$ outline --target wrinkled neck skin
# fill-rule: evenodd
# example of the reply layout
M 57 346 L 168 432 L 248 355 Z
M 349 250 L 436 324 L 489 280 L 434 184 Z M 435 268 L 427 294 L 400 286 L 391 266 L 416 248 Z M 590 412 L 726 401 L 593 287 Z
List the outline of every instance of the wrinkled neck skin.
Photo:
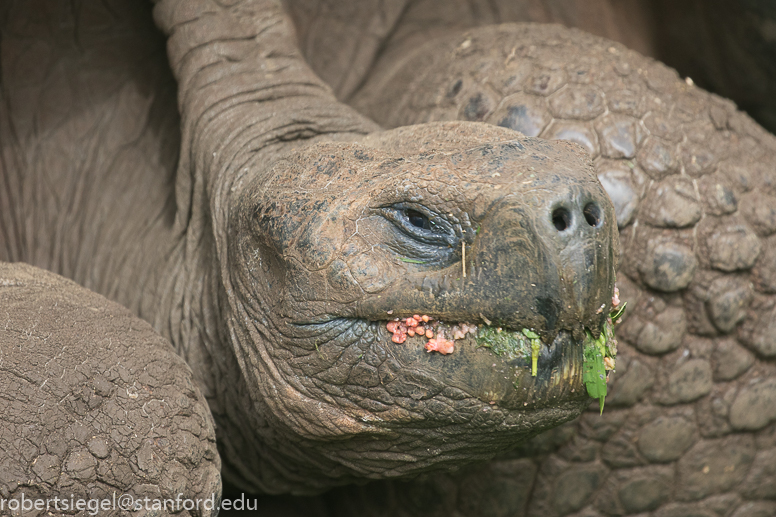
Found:
M 613 210 L 588 160 L 576 145 L 523 138 L 510 130 L 477 124 L 430 125 L 384 133 L 372 122 L 336 101 L 330 89 L 309 70 L 295 47 L 292 28 L 280 6 L 267 0 L 244 1 L 228 7 L 206 0 L 197 3 L 162 0 L 155 5 L 154 20 L 167 36 L 170 65 L 179 85 L 182 139 L 176 188 L 177 228 L 182 236 L 178 266 L 168 266 L 179 289 L 160 311 L 184 322 L 175 341 L 204 387 L 217 423 L 226 481 L 248 491 L 307 494 L 359 480 L 407 476 L 485 459 L 578 415 L 588 401 L 581 382 L 581 336 L 585 327 L 598 334 L 610 304 L 618 245 Z M 475 322 L 482 314 L 511 331 L 535 327 L 544 340 L 537 378 L 524 368 L 524 357 L 509 361 L 477 346 L 472 339 L 451 357 L 427 353 L 421 345 L 394 345 L 384 323 L 393 316 L 428 314 L 454 322 Z M 592 203 L 600 209 L 601 223 L 559 235 L 549 214 L 558 206 L 568 206 L 582 222 L 581 207 Z M 461 282 L 461 250 L 469 248 L 471 275 Z M 563 256 L 581 256 L 589 260 L 583 269 Z
M 218 426 L 227 479 L 249 490 L 270 492 L 311 491 L 306 484 L 309 475 L 326 477 L 321 471 L 333 465 L 329 460 L 318 469 L 309 469 L 309 459 L 296 449 L 275 454 L 277 443 L 293 424 L 279 424 L 263 400 L 261 390 L 291 392 L 285 382 L 278 382 L 263 345 L 276 339 L 269 312 L 256 322 L 265 331 L 259 336 L 250 334 L 245 326 L 246 312 L 235 296 L 236 289 L 257 290 L 265 286 L 234 285 L 226 261 L 231 200 L 238 196 L 243 185 L 293 149 L 322 140 L 348 140 L 378 129 L 375 124 L 336 102 L 328 87 L 306 68 L 292 40 L 293 31 L 281 8 L 273 2 L 244 2 L 228 9 L 213 3 L 158 2 L 153 13 L 158 26 L 167 34 L 170 64 L 179 85 L 182 139 L 176 194 L 178 205 L 176 226 L 185 234 L 180 267 L 170 267 L 184 292 L 182 301 L 172 300 L 162 308 L 162 314 L 179 312 L 186 327 L 174 341 L 190 362 L 209 399 Z M 301 408 L 292 418 L 304 419 L 307 408 Z M 256 364 L 263 360 L 269 368 L 263 368 L 260 379 Z

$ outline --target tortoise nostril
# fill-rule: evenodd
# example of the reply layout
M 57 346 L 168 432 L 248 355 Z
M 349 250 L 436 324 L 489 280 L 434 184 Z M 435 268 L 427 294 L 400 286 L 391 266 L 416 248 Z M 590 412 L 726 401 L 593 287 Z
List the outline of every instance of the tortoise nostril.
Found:
M 602 220 L 602 216 L 600 208 L 596 203 L 591 202 L 584 206 L 583 213 L 584 217 L 588 224 L 593 227 L 600 227 Z
M 555 209 L 552 213 L 552 220 L 553 224 L 558 231 L 561 232 L 567 229 L 570 225 L 571 221 L 571 217 L 570 212 L 565 208 L 561 207 Z

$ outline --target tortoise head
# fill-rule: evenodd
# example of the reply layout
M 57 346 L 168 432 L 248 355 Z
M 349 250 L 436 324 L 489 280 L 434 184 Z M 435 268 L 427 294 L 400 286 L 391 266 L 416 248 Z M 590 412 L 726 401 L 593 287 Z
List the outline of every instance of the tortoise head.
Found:
M 356 142 L 320 143 L 297 149 L 245 184 L 231 203 L 228 256 L 231 292 L 223 293 L 232 312 L 230 333 L 253 411 L 247 416 L 260 452 L 254 457 L 242 450 L 239 458 L 224 458 L 246 480 L 242 486 L 270 490 L 312 491 L 358 479 L 402 476 L 487 458 L 578 415 L 589 401 L 582 380 L 582 343 L 586 328 L 597 336 L 610 310 L 619 242 L 613 208 L 583 150 L 575 144 L 529 138 L 509 130 L 485 125 L 454 122 L 412 126 L 371 135 Z M 541 341 L 536 375 L 532 376 L 531 351 L 522 335 L 535 332 Z M 454 344 L 451 354 L 427 351 L 427 342 Z M 273 484 L 263 468 L 287 485 Z

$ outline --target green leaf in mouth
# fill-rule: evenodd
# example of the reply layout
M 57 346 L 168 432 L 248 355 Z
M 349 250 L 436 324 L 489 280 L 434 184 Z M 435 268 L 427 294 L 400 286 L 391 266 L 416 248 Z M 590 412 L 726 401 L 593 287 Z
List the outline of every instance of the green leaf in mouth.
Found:
M 399 259 L 403 262 L 417 264 L 423 264 L 427 263 L 425 261 L 407 258 L 402 257 L 402 258 Z
M 523 329 L 522 332 L 526 337 L 530 339 L 531 345 L 532 373 L 533 378 L 537 375 L 538 367 L 538 359 L 541 349 L 541 342 L 538 334 L 528 329 Z
M 612 322 L 613 324 L 617 322 L 620 317 L 621 317 L 625 310 L 627 305 L 627 302 L 623 302 L 611 315 Z
M 588 393 L 591 397 L 599 400 L 600 406 L 600 413 L 602 414 L 607 393 L 606 374 L 604 359 L 606 351 L 606 333 L 602 332 L 598 339 L 594 338 L 590 332 L 586 330 L 586 338 L 584 344 L 584 348 L 583 381 L 586 387 Z
M 482 326 L 479 330 L 476 338 L 478 346 L 490 349 L 494 354 L 505 357 L 505 359 L 510 360 L 521 358 L 526 358 L 531 354 L 529 341 L 521 332 L 504 330 L 504 331 L 491 326 Z
M 625 311 L 628 302 L 619 303 L 618 291 L 615 285 L 612 301 L 613 307 L 605 322 L 598 338 L 595 338 L 589 330 L 585 329 L 585 337 L 583 345 L 583 381 L 590 397 L 598 399 L 600 406 L 600 414 L 602 414 L 607 393 L 607 370 L 614 370 L 617 351 L 617 340 L 614 333 L 614 327 Z

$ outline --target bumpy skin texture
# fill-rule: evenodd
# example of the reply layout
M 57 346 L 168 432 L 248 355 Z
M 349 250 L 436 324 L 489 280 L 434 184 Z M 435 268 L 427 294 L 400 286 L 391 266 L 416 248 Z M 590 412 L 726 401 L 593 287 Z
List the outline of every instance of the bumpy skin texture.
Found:
M 182 151 L 176 187 L 192 195 L 179 197 L 179 217 L 189 213 L 193 223 L 186 227 L 187 286 L 205 276 L 216 315 L 206 310 L 201 342 L 181 343 L 183 349 L 201 347 L 214 359 L 211 408 L 221 431 L 225 479 L 249 491 L 309 493 L 362 478 L 406 476 L 445 465 L 484 458 L 575 415 L 585 401 L 579 383 L 579 344 L 585 325 L 597 334 L 610 304 L 617 243 L 613 210 L 579 148 L 567 143 L 550 144 L 487 125 L 460 123 L 421 126 L 402 131 L 378 132 L 375 123 L 335 100 L 330 89 L 306 67 L 296 47 L 289 24 L 278 5 L 255 1 L 226 6 L 213 2 L 189 4 L 163 0 L 155 7 L 155 20 L 167 35 L 171 67 L 181 89 Z M 424 353 L 422 346 L 395 346 L 384 327 L 388 318 L 423 313 L 473 322 L 483 315 L 512 329 L 530 323 L 547 343 L 541 354 L 559 371 L 534 380 L 513 363 L 503 372 L 487 350 L 460 355 L 461 365 Z M 563 236 L 553 224 L 551 213 L 559 203 L 566 203 L 580 229 Z M 470 245 L 472 276 L 464 282 L 458 249 Z M 477 283 L 519 291 L 520 296 L 495 297 L 477 289 Z M 424 233 L 408 221 L 409 209 L 424 212 L 430 228 Z M 581 210 L 589 204 L 598 208 L 600 219 L 586 223 Z M 508 250 L 503 243 L 521 241 L 528 244 Z M 501 241 L 493 228 L 510 228 Z M 534 273 L 550 282 L 527 282 Z M 468 182 L 467 190 L 456 191 L 458 181 Z
M 619 328 L 620 352 L 605 412 L 600 418 L 596 411 L 535 440 L 522 451 L 523 458 L 496 462 L 476 473 L 438 477 L 422 482 L 364 489 L 361 501 L 383 497 L 384 515 L 571 515 L 740 516 L 771 515 L 775 512 L 776 406 L 776 349 L 771 328 L 774 308 L 772 277 L 773 192 L 776 140 L 730 103 L 679 80 L 674 71 L 613 43 L 557 27 L 501 26 L 441 39 L 400 60 L 362 89 L 354 103 L 386 126 L 455 118 L 483 120 L 546 138 L 568 138 L 585 146 L 594 158 L 598 173 L 617 210 L 623 250 L 618 278 L 622 298 L 629 301 L 629 314 Z M 332 496 L 337 512 L 364 513 L 355 496 L 342 503 Z
M 6 165 L 3 169 L 3 258 L 24 260 L 59 271 L 125 303 L 155 325 L 192 367 L 218 424 L 225 479 L 249 491 L 310 493 L 359 479 L 404 476 L 449 465 L 484 459 L 579 414 L 587 401 L 580 379 L 581 341 L 585 327 L 598 334 L 610 304 L 618 245 L 613 209 L 585 156 L 575 144 L 530 139 L 504 128 L 459 122 L 386 132 L 350 107 L 337 103 L 329 87 L 311 72 L 297 51 L 288 20 L 277 3 L 257 0 L 236 3 L 159 1 L 154 19 L 167 36 L 169 66 L 179 86 L 180 153 L 173 185 L 169 142 L 160 137 L 171 120 L 171 105 L 155 106 L 170 85 L 147 18 L 134 1 L 115 6 L 44 4 L 38 17 L 30 3 L 21 2 L 6 8 L 4 32 L 7 104 L 2 113 Z M 451 359 L 425 353 L 422 342 L 397 347 L 384 327 L 389 318 L 417 313 L 469 321 L 487 318 L 512 330 L 531 325 L 545 341 L 539 362 L 543 374 L 533 379 L 518 362 L 506 363 L 470 341 Z M 574 215 L 574 231 L 561 235 L 552 222 L 552 211 L 561 203 Z M 24 67 L 34 57 L 53 68 L 28 80 Z M 425 229 L 409 223 L 409 209 L 424 212 Z M 469 246 L 468 279 L 461 278 L 463 246 Z M 581 210 L 593 205 L 596 219 L 586 223 Z M 46 25 L 61 15 L 64 23 Z
M 205 401 L 193 382 L 190 368 L 147 323 L 135 317 L 126 309 L 57 275 L 21 263 L 0 265 L 0 384 L 2 415 L 0 485 L 4 516 L 9 513 L 9 499 L 46 499 L 58 496 L 68 500 L 41 504 L 24 515 L 62 515 L 76 513 L 64 505 L 76 499 L 119 499 L 123 494 L 152 499 L 184 497 L 203 501 L 220 495 L 220 462 L 216 449 L 214 425 Z M 112 504 L 101 515 L 127 515 Z M 205 510 L 197 515 L 213 515 Z
M 279 216 L 314 203 L 305 187 L 329 173 L 340 192 L 364 179 L 376 197 L 401 191 L 379 167 L 398 167 L 398 154 L 411 153 L 410 164 L 463 163 L 482 173 L 474 189 L 505 188 L 504 199 L 489 193 L 488 204 L 533 205 L 548 215 L 546 199 L 530 200 L 531 187 L 547 191 L 544 176 L 502 186 L 500 160 L 517 176 L 526 157 L 561 169 L 575 148 L 578 177 L 570 192 L 600 195 L 578 146 L 524 139 L 503 129 L 457 123 L 377 134 L 376 124 L 335 101 L 332 92 L 304 66 L 279 7 L 268 2 L 162 2 L 154 15 L 167 36 L 171 67 L 181 89 L 182 148 L 175 188 L 175 226 L 166 208 L 149 217 L 162 257 L 138 258 L 161 281 L 149 305 L 137 304 L 193 366 L 219 424 L 229 479 L 246 487 L 274 491 L 312 491 L 364 476 L 407 474 L 449 457 L 458 463 L 492 454 L 511 415 L 526 422 L 507 397 L 488 398 L 457 377 L 460 389 L 432 361 L 451 359 L 410 351 L 428 362 L 406 376 L 371 346 L 388 335 L 370 323 L 397 307 L 374 302 L 369 290 L 382 277 L 365 263 L 327 269 L 339 259 L 368 255 L 378 261 L 412 246 L 378 246 L 398 234 L 373 212 L 394 206 L 373 206 L 353 192 L 346 192 L 340 219 L 331 203 L 317 205 L 307 221 L 315 231 L 305 236 Z M 769 164 L 773 164 L 773 139 L 728 104 L 681 83 L 671 72 L 618 46 L 566 30 L 510 26 L 456 37 L 404 61 L 386 62 L 354 98 L 357 106 L 382 121 L 448 119 L 490 120 L 531 133 L 571 139 L 590 150 L 613 197 L 624 237 L 622 292 L 635 309 L 622 328 L 626 342 L 606 416 L 586 415 L 577 424 L 543 437 L 518 459 L 505 459 L 463 480 L 441 475 L 411 490 L 396 482 L 393 498 L 376 509 L 392 513 L 537 514 L 671 514 L 747 515 L 770 511 L 773 439 L 773 363 L 768 330 L 770 301 L 767 237 L 771 233 L 767 205 Z M 570 416 L 585 404 L 576 393 L 560 417 L 552 415 L 556 400 L 539 400 L 551 410 L 526 427 L 526 436 Z M 94 264 L 78 263 L 95 285 L 111 285 L 105 254 L 95 253 Z M 390 266 L 397 287 L 413 287 L 420 268 L 400 260 Z M 441 267 L 428 274 L 436 291 L 447 294 L 456 290 L 454 270 Z M 408 297 L 413 304 L 398 309 L 403 316 L 428 306 L 461 317 L 455 304 Z M 584 321 L 597 321 L 583 296 L 577 318 L 566 318 L 565 330 L 572 332 Z M 357 250 L 348 247 L 348 224 L 371 224 Z M 442 137 L 453 126 L 464 135 L 451 153 Z M 612 273 L 605 268 L 583 286 L 609 285 Z M 390 424 L 376 421 L 384 399 L 393 404 Z M 476 214 L 477 201 L 462 196 L 454 208 Z M 614 238 L 597 236 L 593 248 L 616 250 Z M 440 418 L 465 439 L 448 444 Z M 397 381 L 390 401 L 376 383 Z M 510 325 L 510 306 L 489 305 Z M 500 487 L 521 489 L 506 499 L 493 498 Z M 31 241 L 19 244 L 17 259 L 35 251 Z M 605 208 L 605 235 L 613 235 L 611 208 Z M 528 317 L 544 317 L 542 332 L 549 339 L 552 328 L 539 309 Z M 454 456 L 469 443 L 477 444 L 469 458 Z M 494 163 L 477 170 L 477 152 Z M 517 222 L 483 217 L 483 226 Z M 387 438 L 365 453 L 371 435 Z M 169 169 L 161 166 L 156 181 L 169 182 Z M 62 255 L 43 253 L 55 270 Z M 116 295 L 142 300 L 129 286 Z M 450 251 L 429 253 L 431 260 L 450 258 Z M 473 247 L 498 240 L 483 233 Z M 407 171 L 409 178 L 423 177 L 423 166 Z M 117 278 L 125 282 L 133 277 L 119 266 Z M 405 74 L 394 90 L 389 74 Z M 460 225 L 457 245 L 470 236 Z M 409 422 L 406 435 L 390 434 Z M 428 438 L 441 446 L 421 448 Z M 252 296 L 266 287 L 272 296 Z M 316 155 L 330 150 L 325 164 Z M 293 191 L 299 204 L 287 206 Z M 362 450 L 347 450 L 348 439 Z M 273 166 L 295 173 L 283 176 Z

